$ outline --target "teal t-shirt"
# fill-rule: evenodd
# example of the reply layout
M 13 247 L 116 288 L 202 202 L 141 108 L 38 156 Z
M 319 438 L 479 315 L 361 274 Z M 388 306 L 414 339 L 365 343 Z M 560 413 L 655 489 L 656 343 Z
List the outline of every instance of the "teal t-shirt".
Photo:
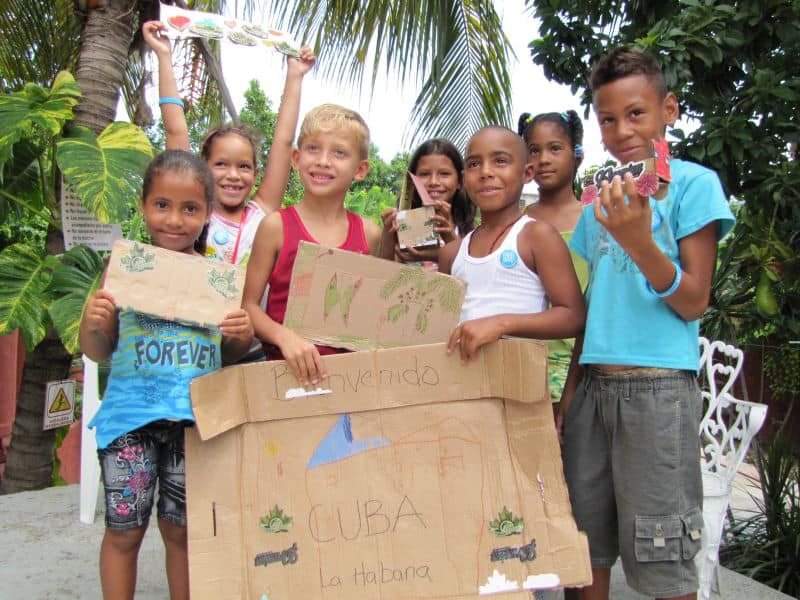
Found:
M 96 427 L 97 447 L 103 449 L 118 437 L 154 421 L 162 419 L 194 420 L 190 399 L 189 386 L 191 379 L 222 367 L 220 331 L 186 326 L 173 322 L 149 317 L 131 310 L 124 310 L 119 313 L 119 331 L 117 347 L 111 358 L 111 370 L 102 403 L 88 427 Z
M 569 246 L 587 261 L 589 268 L 589 281 L 587 293 L 588 312 L 580 364 L 605 364 L 697 370 L 699 359 L 698 341 L 699 321 L 685 321 L 663 300 L 647 289 L 646 279 L 630 257 L 595 219 L 593 206 L 587 206 L 582 213 Z M 649 199 L 652 210 L 652 235 L 659 248 L 676 264 L 680 266 L 678 242 L 712 222 L 717 221 L 717 239 L 721 239 L 733 227 L 734 218 L 717 176 L 714 172 L 697 164 L 676 159 L 670 162 L 672 181 L 663 200 Z

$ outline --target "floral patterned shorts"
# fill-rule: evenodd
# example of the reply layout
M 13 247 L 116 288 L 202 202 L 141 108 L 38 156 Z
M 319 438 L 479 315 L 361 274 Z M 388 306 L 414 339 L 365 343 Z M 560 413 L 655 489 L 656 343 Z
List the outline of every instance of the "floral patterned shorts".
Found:
M 152 510 L 156 483 L 159 481 L 158 517 L 176 525 L 186 526 L 184 450 L 184 428 L 192 422 L 159 420 L 116 438 L 107 448 L 98 450 L 106 501 L 106 527 L 113 530 L 127 530 L 140 527 L 147 523 Z

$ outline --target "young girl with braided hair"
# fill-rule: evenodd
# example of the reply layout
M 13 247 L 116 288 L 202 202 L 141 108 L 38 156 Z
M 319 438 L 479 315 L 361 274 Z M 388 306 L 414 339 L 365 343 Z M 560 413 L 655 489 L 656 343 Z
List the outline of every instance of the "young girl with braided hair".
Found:
M 534 180 L 539 186 L 539 201 L 527 207 L 526 214 L 531 217 L 552 224 L 559 232 L 567 245 L 583 208 L 575 193 L 575 183 L 577 172 L 583 158 L 583 126 L 579 116 L 573 109 L 565 112 L 548 112 L 532 116 L 525 112 L 519 117 L 518 132 L 525 142 L 534 171 Z M 549 386 L 553 402 L 559 402 L 569 366 L 575 339 L 560 339 L 549 341 Z M 586 262 L 572 251 L 571 257 L 582 290 L 586 288 L 588 274 Z

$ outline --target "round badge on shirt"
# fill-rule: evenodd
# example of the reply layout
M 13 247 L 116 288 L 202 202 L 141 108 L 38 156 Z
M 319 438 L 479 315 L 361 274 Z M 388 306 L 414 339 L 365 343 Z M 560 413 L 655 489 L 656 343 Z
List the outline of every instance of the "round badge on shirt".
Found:
M 223 230 L 219 230 L 214 233 L 213 239 L 215 243 L 219 245 L 223 245 L 227 244 L 229 240 L 229 236 L 227 231 Z
M 502 266 L 509 269 L 514 267 L 517 263 L 519 259 L 518 254 L 514 250 L 508 249 L 503 251 L 500 255 L 499 259 Z

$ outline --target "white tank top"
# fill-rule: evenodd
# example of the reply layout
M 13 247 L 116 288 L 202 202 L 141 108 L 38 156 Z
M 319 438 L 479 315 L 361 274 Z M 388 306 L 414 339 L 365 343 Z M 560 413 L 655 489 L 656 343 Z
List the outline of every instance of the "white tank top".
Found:
M 517 238 L 526 224 L 534 220 L 524 214 L 511 228 L 500 246 L 486 257 L 476 258 L 468 254 L 469 243 L 474 231 L 469 233 L 462 241 L 450 272 L 467 283 L 467 290 L 461 313 L 461 322 L 501 314 L 524 314 L 542 312 L 548 307 L 549 303 L 539 276 L 528 268 L 523 261 L 518 251 Z

